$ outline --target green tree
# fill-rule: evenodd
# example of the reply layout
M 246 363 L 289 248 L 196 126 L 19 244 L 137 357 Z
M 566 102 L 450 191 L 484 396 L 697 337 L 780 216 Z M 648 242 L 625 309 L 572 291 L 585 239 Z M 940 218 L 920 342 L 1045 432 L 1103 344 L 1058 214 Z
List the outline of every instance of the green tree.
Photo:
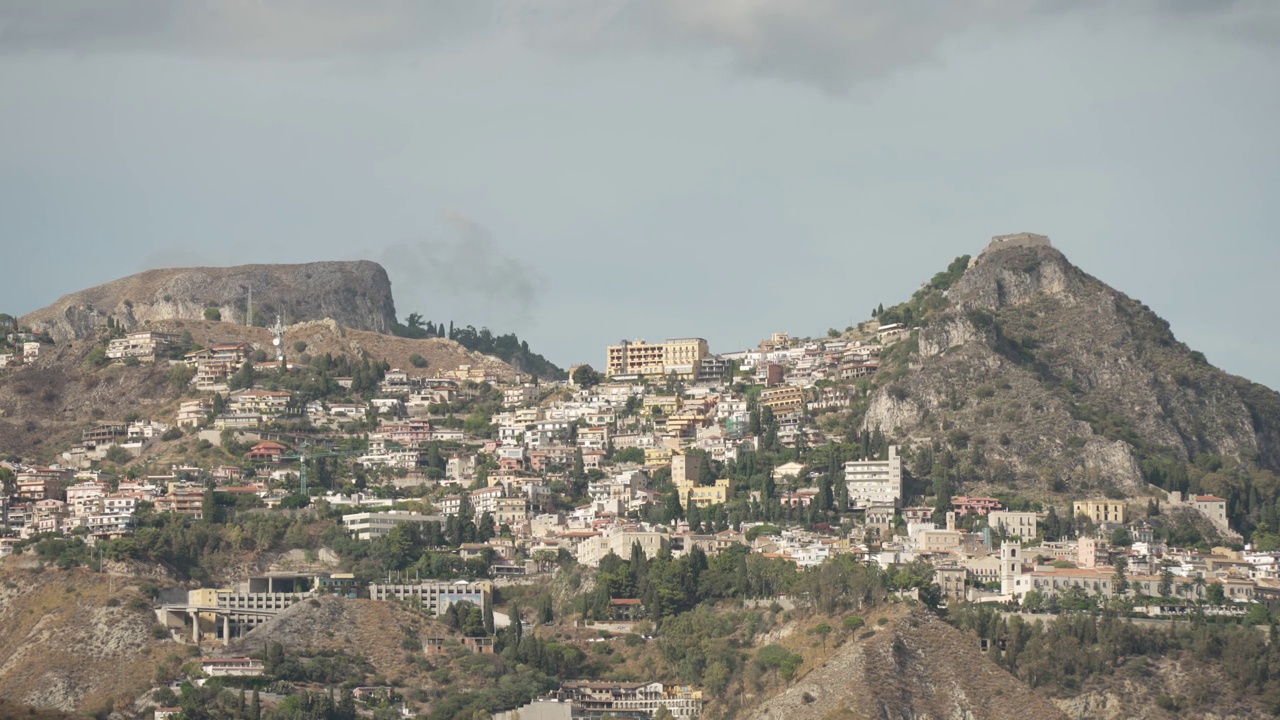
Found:
M 575 370 L 572 376 L 574 384 L 585 389 L 588 389 L 600 384 L 602 378 L 600 374 L 592 369 L 589 365 L 583 365 Z
M 235 390 L 252 388 L 256 380 L 256 374 L 252 361 L 246 361 L 233 375 L 228 382 L 228 386 L 230 390 Z
M 118 445 L 111 445 L 108 449 L 105 455 L 105 460 L 112 463 L 119 465 L 127 463 L 132 459 L 132 455 L 125 449 Z
M 222 318 L 220 310 L 216 307 L 206 307 L 203 312 L 204 319 L 209 321 L 220 322 Z
M 1169 565 L 1170 564 L 1164 563 L 1160 575 L 1160 581 L 1158 585 L 1158 592 L 1161 598 L 1168 598 L 1172 596 L 1174 580 L 1174 575 Z
M 1226 598 L 1223 582 L 1214 582 L 1208 584 L 1206 596 L 1209 603 L 1216 606 L 1223 606 L 1226 602 Z
M 1122 596 L 1128 593 L 1129 589 L 1129 584 L 1126 573 L 1128 566 L 1127 556 L 1123 555 L 1118 555 L 1113 563 L 1115 570 L 1113 576 L 1113 588 L 1115 595 Z
M 810 629 L 809 633 L 818 635 L 821 639 L 825 651 L 826 648 L 827 638 L 833 629 L 828 623 L 823 622 Z

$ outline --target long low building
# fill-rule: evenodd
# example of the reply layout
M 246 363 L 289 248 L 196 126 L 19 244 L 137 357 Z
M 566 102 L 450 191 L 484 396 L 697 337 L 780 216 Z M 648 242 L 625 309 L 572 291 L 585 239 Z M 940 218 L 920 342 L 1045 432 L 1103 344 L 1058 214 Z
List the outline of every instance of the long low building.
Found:
M 445 523 L 445 517 L 438 515 L 428 515 L 404 511 L 385 511 L 348 514 L 343 517 L 343 523 L 345 528 L 359 540 L 369 540 L 387 535 L 399 523 L 403 522 L 407 523 L 424 524 L 432 522 Z
M 374 600 L 420 601 L 423 610 L 435 615 L 441 615 L 454 603 L 466 601 L 482 609 L 489 603 L 492 593 L 492 586 L 489 582 L 445 581 L 425 581 L 414 583 L 372 583 L 369 587 L 369 597 Z

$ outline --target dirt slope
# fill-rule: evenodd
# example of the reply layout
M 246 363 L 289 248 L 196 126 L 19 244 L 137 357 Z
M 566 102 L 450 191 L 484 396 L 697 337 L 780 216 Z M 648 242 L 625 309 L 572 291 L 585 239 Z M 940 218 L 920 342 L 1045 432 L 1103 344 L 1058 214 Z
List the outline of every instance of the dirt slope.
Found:
M 122 708 L 153 685 L 157 666 L 174 656 L 186 658 L 187 650 L 171 640 L 154 638 L 151 631 L 156 621 L 148 603 L 142 601 L 135 578 L 113 577 L 84 570 L 18 569 L 12 557 L 0 569 L 0 697 L 12 702 L 66 711 L 98 711 L 111 703 Z
M 417 674 L 415 668 L 406 661 L 406 651 L 421 653 L 420 640 L 434 634 L 445 635 L 452 633 L 420 613 L 395 603 L 324 596 L 296 604 L 252 631 L 226 651 L 229 655 L 257 654 L 278 641 L 288 653 L 308 654 L 323 650 L 339 650 L 366 658 L 374 668 L 374 673 L 395 685 Z M 406 639 L 415 641 L 410 649 Z
M 851 641 L 822 666 L 811 671 L 797 683 L 744 716 L 750 720 L 880 720 L 886 718 L 908 718 L 912 720 L 1065 720 L 1065 715 L 1048 700 L 1037 695 L 980 653 L 977 639 L 922 611 L 901 611 L 887 625 L 862 632 L 861 639 Z

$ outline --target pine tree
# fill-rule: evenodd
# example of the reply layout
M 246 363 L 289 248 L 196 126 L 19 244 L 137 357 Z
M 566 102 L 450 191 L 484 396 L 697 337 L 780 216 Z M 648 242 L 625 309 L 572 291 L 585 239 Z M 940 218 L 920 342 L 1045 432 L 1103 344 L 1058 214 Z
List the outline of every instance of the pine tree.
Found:
M 512 636 L 514 645 L 518 647 L 523 637 L 523 624 L 521 614 L 521 610 L 518 604 L 513 603 L 510 608 L 509 612 L 511 620 L 510 629 Z
M 255 688 L 252 695 L 250 710 L 249 717 L 250 715 L 251 720 L 261 720 L 261 707 L 259 694 L 259 690 Z
M 489 636 L 493 636 L 495 632 L 495 623 L 492 602 L 484 601 L 483 618 L 482 620 L 485 633 Z

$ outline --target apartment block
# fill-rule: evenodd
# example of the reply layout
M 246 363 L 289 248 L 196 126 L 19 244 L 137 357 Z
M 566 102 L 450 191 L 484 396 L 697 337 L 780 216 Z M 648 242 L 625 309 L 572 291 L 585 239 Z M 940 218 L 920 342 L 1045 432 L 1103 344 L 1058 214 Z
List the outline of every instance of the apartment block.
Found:
M 673 373 L 682 380 L 696 380 L 704 360 L 710 354 L 707 340 L 700 338 L 668 339 L 661 343 L 650 344 L 643 340 L 625 341 L 607 348 L 606 374 L 611 377 L 621 375 L 656 376 L 666 376 Z
M 888 448 L 888 460 L 873 460 L 851 461 L 844 464 L 845 480 L 849 493 L 851 507 L 864 509 L 872 505 L 898 505 L 902 494 L 902 464 L 895 445 Z

